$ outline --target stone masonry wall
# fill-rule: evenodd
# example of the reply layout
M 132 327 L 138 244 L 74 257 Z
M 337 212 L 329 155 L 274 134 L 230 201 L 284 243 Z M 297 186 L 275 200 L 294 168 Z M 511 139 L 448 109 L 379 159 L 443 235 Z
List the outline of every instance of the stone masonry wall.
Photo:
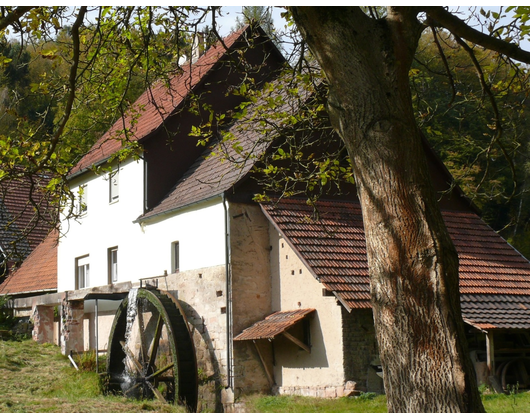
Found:
M 233 303 L 233 333 L 234 337 L 253 324 L 271 313 L 271 285 L 269 224 L 258 205 L 230 203 L 230 235 Z M 270 392 L 271 387 L 256 349 L 252 342 L 244 342 L 234 341 L 234 391 L 236 400 L 242 393 L 259 392 Z M 272 356 L 270 343 L 258 343 L 263 356 L 272 366 Z
M 349 314 L 343 307 L 343 340 L 345 377 L 346 381 L 354 381 L 356 384 L 356 389 L 365 392 L 373 392 L 384 393 L 383 381 L 377 374 L 375 369 L 370 365 L 379 363 L 379 358 L 376 339 L 372 313 L 371 309 L 360 309 L 352 310 Z
M 33 312 L 31 316 L 32 321 L 34 326 L 32 334 L 34 341 L 40 344 L 45 343 L 52 343 L 54 339 L 54 306 L 44 306 L 38 305 L 33 308 Z
M 84 316 L 84 301 L 69 301 L 65 299 L 62 301 L 61 308 L 61 334 L 62 338 L 61 343 L 61 351 L 63 355 L 69 355 L 70 351 L 77 352 L 82 352 L 84 348 L 83 320 Z
M 197 358 L 199 379 L 199 411 L 209 412 L 222 410 L 221 397 L 221 390 L 227 385 L 227 343 L 226 320 L 226 282 L 225 265 L 170 274 L 167 278 L 167 282 L 159 281 L 159 289 L 168 290 L 179 302 L 185 313 L 193 335 Z

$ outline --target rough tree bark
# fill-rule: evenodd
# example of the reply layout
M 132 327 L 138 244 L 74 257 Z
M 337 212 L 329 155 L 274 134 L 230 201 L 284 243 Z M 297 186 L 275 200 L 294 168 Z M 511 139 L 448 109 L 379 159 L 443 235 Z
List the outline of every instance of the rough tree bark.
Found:
M 308 45 L 323 69 L 330 86 L 328 106 L 333 126 L 345 143 L 354 166 L 354 173 L 363 212 L 370 276 L 373 313 L 384 377 L 389 412 L 484 412 L 479 394 L 473 366 L 469 358 L 460 308 L 458 285 L 458 257 L 444 224 L 435 196 L 421 143 L 421 134 L 414 119 L 408 73 L 423 28 L 417 19 L 417 11 L 410 7 L 389 8 L 386 19 L 373 20 L 356 7 L 290 7 L 293 17 Z

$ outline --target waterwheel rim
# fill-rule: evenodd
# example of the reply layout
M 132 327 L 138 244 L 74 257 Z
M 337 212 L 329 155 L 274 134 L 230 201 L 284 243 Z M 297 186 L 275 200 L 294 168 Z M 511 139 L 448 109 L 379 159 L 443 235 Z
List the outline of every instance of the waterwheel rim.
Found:
M 197 371 L 194 347 L 183 312 L 177 302 L 168 295 L 153 289 L 135 289 L 120 305 L 115 316 L 109 339 L 109 350 L 107 356 L 107 370 L 109 377 L 109 390 L 121 392 L 128 397 L 143 398 L 156 398 L 164 402 L 184 404 L 190 411 L 196 411 L 197 401 Z

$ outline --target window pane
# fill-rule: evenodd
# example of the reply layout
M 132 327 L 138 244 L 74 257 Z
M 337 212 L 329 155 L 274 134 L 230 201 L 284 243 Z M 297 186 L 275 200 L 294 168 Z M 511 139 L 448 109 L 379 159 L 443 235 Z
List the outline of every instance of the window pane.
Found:
M 109 283 L 117 282 L 118 280 L 118 248 L 110 248 L 108 251 L 108 261 L 109 267 L 108 265 L 109 275 Z
M 86 257 L 76 258 L 76 277 L 77 289 L 81 289 L 89 287 L 90 282 L 89 281 L 89 269 L 88 256 Z
M 173 242 L 172 245 L 172 266 L 173 272 L 178 272 L 180 268 L 179 265 L 179 242 Z

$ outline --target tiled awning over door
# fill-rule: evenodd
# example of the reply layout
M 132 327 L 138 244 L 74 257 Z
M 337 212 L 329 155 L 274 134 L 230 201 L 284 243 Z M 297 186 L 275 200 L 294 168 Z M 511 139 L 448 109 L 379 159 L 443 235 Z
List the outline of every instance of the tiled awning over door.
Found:
M 297 310 L 276 312 L 257 322 L 242 332 L 233 339 L 236 341 L 266 339 L 273 339 L 302 320 L 307 316 L 313 313 L 315 309 L 301 309 Z

